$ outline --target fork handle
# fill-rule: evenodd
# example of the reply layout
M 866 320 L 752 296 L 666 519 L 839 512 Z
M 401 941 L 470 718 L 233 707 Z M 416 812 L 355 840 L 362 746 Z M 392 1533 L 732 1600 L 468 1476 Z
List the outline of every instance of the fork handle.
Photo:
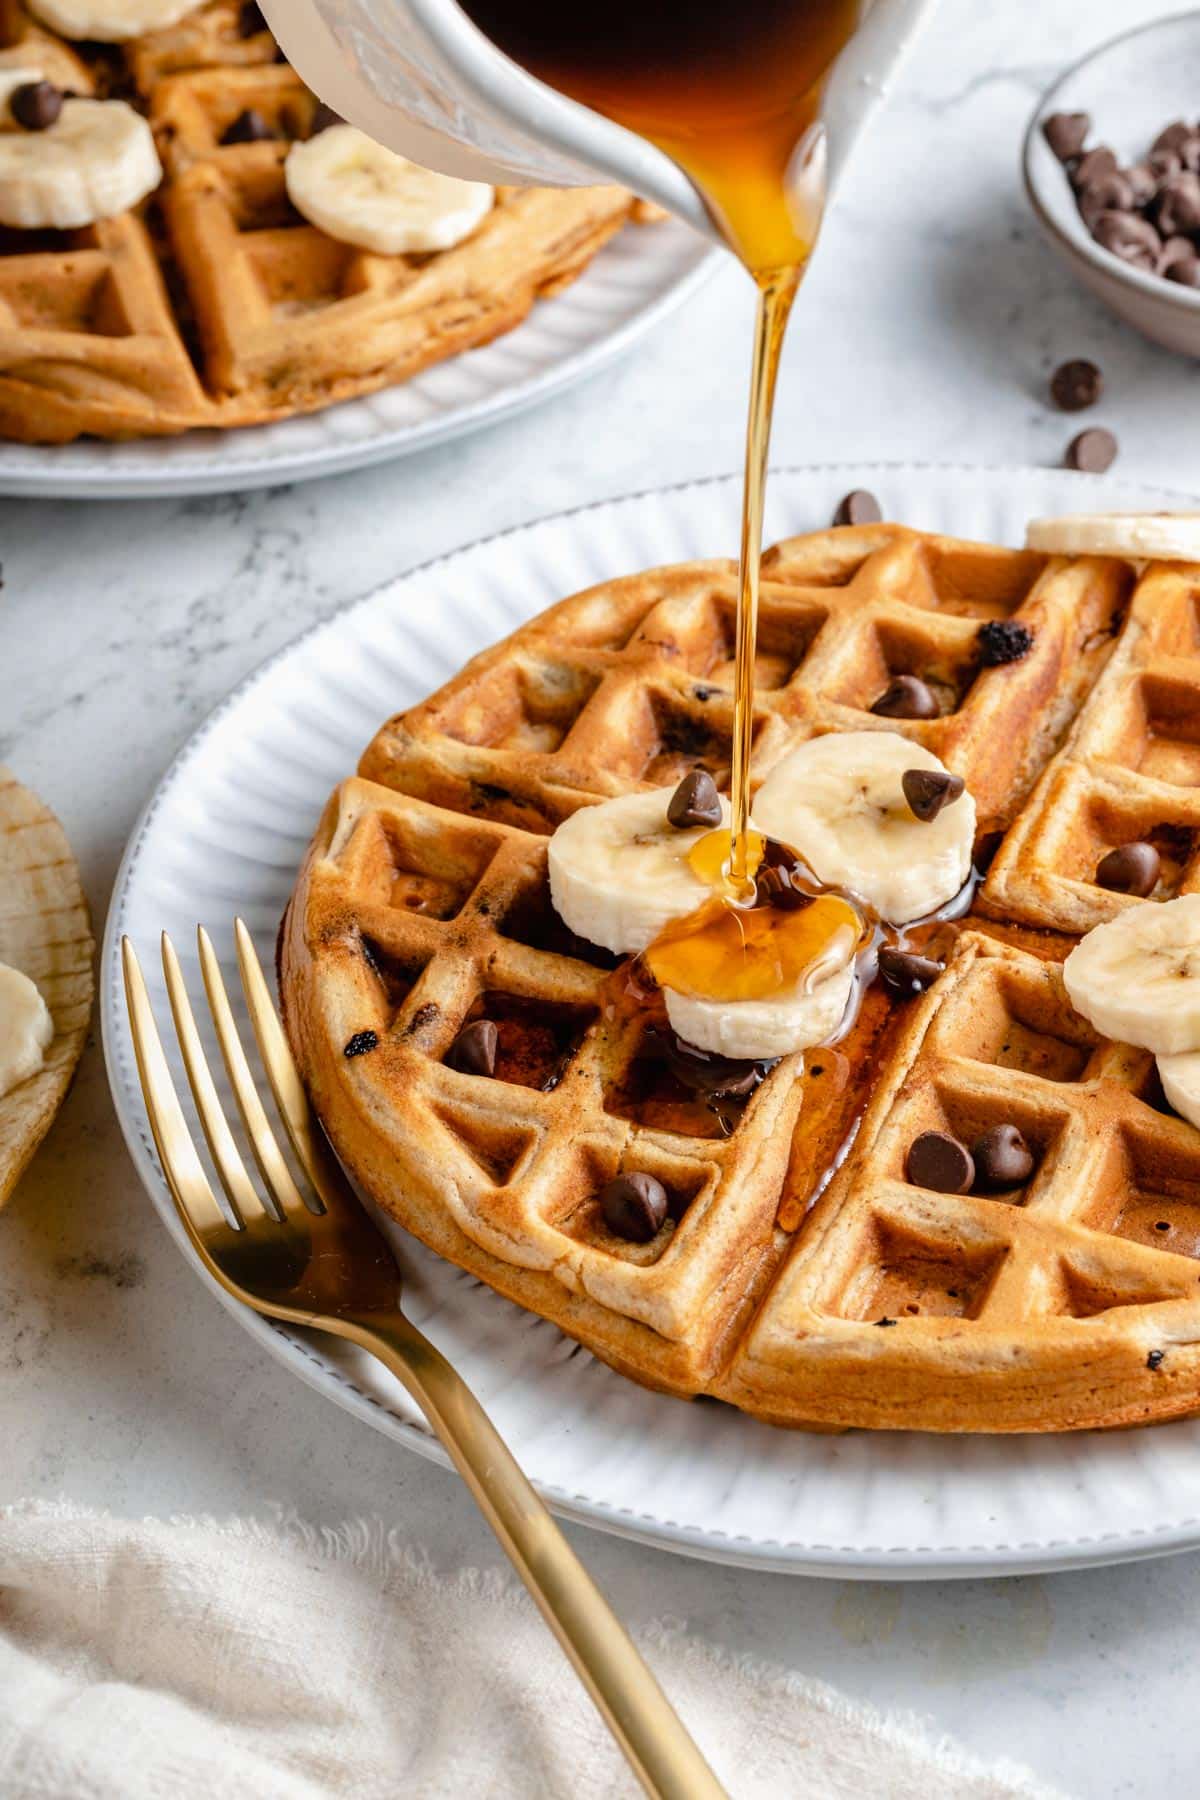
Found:
M 380 1359 L 403 1384 L 421 1408 L 579 1676 L 647 1794 L 655 1800 L 727 1800 L 727 1796 L 625 1630 L 568 1543 L 467 1384 L 430 1341 L 400 1312 L 341 1320 L 344 1333 Z

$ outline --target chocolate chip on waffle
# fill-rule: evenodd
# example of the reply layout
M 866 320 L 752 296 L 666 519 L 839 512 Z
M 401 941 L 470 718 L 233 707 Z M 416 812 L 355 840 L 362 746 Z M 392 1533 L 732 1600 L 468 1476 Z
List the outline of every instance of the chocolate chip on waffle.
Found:
M 0 65 L 36 66 L 58 85 L 79 93 L 122 93 L 143 106 L 155 131 L 166 174 L 145 206 L 78 231 L 0 233 L 0 437 L 55 443 L 86 434 L 114 438 L 176 433 L 198 426 L 228 427 L 287 417 L 405 380 L 419 370 L 515 328 L 539 298 L 568 285 L 640 205 L 621 188 L 498 190 L 496 206 L 476 233 L 452 250 L 418 256 L 379 256 L 336 241 L 300 219 L 288 202 L 282 170 L 289 144 L 310 131 L 317 101 L 286 64 L 277 62 L 274 40 L 232 0 L 214 0 L 176 25 L 121 46 L 70 46 L 16 16 Z M 248 140 L 230 127 L 246 113 L 260 114 L 273 136 Z

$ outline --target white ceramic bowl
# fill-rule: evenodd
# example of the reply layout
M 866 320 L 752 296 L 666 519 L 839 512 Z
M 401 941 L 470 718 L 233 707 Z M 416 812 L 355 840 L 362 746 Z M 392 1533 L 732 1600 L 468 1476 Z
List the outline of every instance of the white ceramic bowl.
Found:
M 1180 117 L 1195 121 L 1200 115 L 1200 89 L 1196 79 L 1200 56 L 1200 12 L 1193 11 L 1158 21 L 1123 34 L 1095 50 L 1061 76 L 1040 100 L 1028 127 L 1023 154 L 1025 183 L 1032 206 L 1050 241 L 1081 282 L 1123 319 L 1164 347 L 1200 358 L 1200 293 L 1130 267 L 1095 243 L 1079 215 L 1067 175 L 1043 138 L 1043 121 L 1055 112 L 1088 112 L 1093 120 L 1089 144 L 1111 144 L 1123 166 L 1142 160 L 1164 126 Z

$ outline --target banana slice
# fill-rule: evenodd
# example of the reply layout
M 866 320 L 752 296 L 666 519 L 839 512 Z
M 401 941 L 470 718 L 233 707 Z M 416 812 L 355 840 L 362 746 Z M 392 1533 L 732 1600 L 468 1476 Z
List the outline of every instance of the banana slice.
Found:
M 1164 1093 L 1169 1103 L 1185 1120 L 1200 1128 L 1200 1053 L 1193 1052 L 1170 1056 L 1157 1057 L 1157 1066 Z
M 53 1021 L 42 995 L 32 980 L 22 972 L 0 962 L 0 1098 L 42 1069 L 46 1052 L 54 1036 Z
M 66 38 L 77 41 L 124 42 L 146 33 L 173 25 L 203 4 L 203 0 L 27 0 L 29 11 L 42 23 Z
M 68 99 L 54 125 L 45 131 L 0 130 L 0 225 L 25 229 L 75 229 L 121 213 L 140 201 L 160 184 L 162 172 L 149 124 L 125 102 Z
M 959 893 L 970 875 L 976 819 L 974 800 L 966 791 L 926 823 L 916 819 L 903 794 L 902 777 L 909 770 L 947 773 L 937 756 L 919 744 L 896 733 L 867 731 L 825 735 L 805 743 L 778 763 L 761 786 L 753 807 L 759 830 L 797 850 L 822 882 L 852 890 L 885 920 L 900 924 L 931 914 Z
M 292 203 L 309 222 L 336 239 L 383 255 L 450 249 L 471 235 L 494 206 L 494 191 L 491 185 L 459 179 L 425 169 L 384 147 L 353 126 L 342 123 L 290 148 L 285 165 L 286 187 Z
M 687 1044 L 737 1060 L 771 1060 L 823 1042 L 834 1034 L 843 1019 L 852 992 L 855 971 L 853 957 L 841 968 L 810 985 L 802 984 L 768 999 L 752 1001 L 711 1001 L 664 988 L 666 1008 L 671 1027 Z
M 1063 978 L 1072 1004 L 1104 1037 L 1142 1047 L 1165 1059 L 1200 1050 L 1200 893 L 1162 903 L 1146 902 L 1128 908 L 1087 934 L 1065 961 Z
M 678 830 L 667 821 L 667 807 L 675 789 L 665 788 L 619 797 L 580 809 L 558 827 L 547 846 L 552 904 L 572 932 L 618 955 L 642 952 L 667 924 L 695 910 L 713 896 L 713 887 L 690 868 L 688 854 L 709 828 Z M 729 805 L 722 799 L 722 822 L 728 827 Z
M 1108 555 L 1140 560 L 1164 560 L 1200 562 L 1200 513 L 1168 513 L 1142 514 L 1125 512 L 1074 515 L 1030 521 L 1025 539 L 1028 549 L 1071 556 Z

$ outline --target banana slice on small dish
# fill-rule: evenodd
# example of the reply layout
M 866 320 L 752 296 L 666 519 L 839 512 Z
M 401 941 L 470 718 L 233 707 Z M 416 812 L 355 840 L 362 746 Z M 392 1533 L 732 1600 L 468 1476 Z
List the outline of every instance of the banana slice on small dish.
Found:
M 1107 555 L 1142 561 L 1160 560 L 1200 562 L 1200 513 L 1152 513 L 1114 512 L 1072 515 L 1034 520 L 1027 525 L 1026 546 L 1033 550 L 1070 556 Z
M 691 868 L 688 854 L 713 827 L 705 826 L 681 830 L 669 823 L 667 809 L 675 790 L 666 787 L 616 798 L 579 809 L 559 826 L 548 843 L 548 863 L 552 905 L 572 932 L 618 955 L 641 953 L 669 923 L 693 912 L 714 896 L 714 887 Z M 729 803 L 721 800 L 721 821 L 729 828 Z
M 290 201 L 309 222 L 336 239 L 378 254 L 423 253 L 451 249 L 475 232 L 494 205 L 494 189 L 488 184 L 463 180 L 428 170 L 379 144 L 354 126 L 340 123 L 290 148 L 285 164 L 285 180 Z
M 1200 893 L 1161 903 L 1147 902 L 1123 910 L 1117 917 L 1093 929 L 1069 955 L 1062 971 L 1071 1004 L 1105 1037 L 1147 1049 L 1165 1060 L 1200 1051 Z
M 20 229 L 76 229 L 122 213 L 145 198 L 161 182 L 162 172 L 149 123 L 124 101 L 67 98 L 53 124 L 43 130 L 25 130 L 15 127 L 0 130 L 0 224 Z M 4 110 L 7 115 L 12 92 L 22 83 L 14 82 L 4 90 Z
M 917 818 L 905 795 L 904 776 L 913 771 L 946 778 L 944 764 L 927 748 L 897 733 L 866 731 L 830 734 L 806 742 L 779 762 L 763 782 L 753 806 L 759 830 L 797 850 L 822 883 L 854 891 L 888 922 L 901 924 L 932 914 L 960 893 L 971 872 L 976 815 L 973 797 L 961 789 L 930 818 Z
M 203 4 L 203 0 L 27 0 L 29 11 L 44 25 L 73 41 L 125 42 L 152 31 L 172 26 Z

